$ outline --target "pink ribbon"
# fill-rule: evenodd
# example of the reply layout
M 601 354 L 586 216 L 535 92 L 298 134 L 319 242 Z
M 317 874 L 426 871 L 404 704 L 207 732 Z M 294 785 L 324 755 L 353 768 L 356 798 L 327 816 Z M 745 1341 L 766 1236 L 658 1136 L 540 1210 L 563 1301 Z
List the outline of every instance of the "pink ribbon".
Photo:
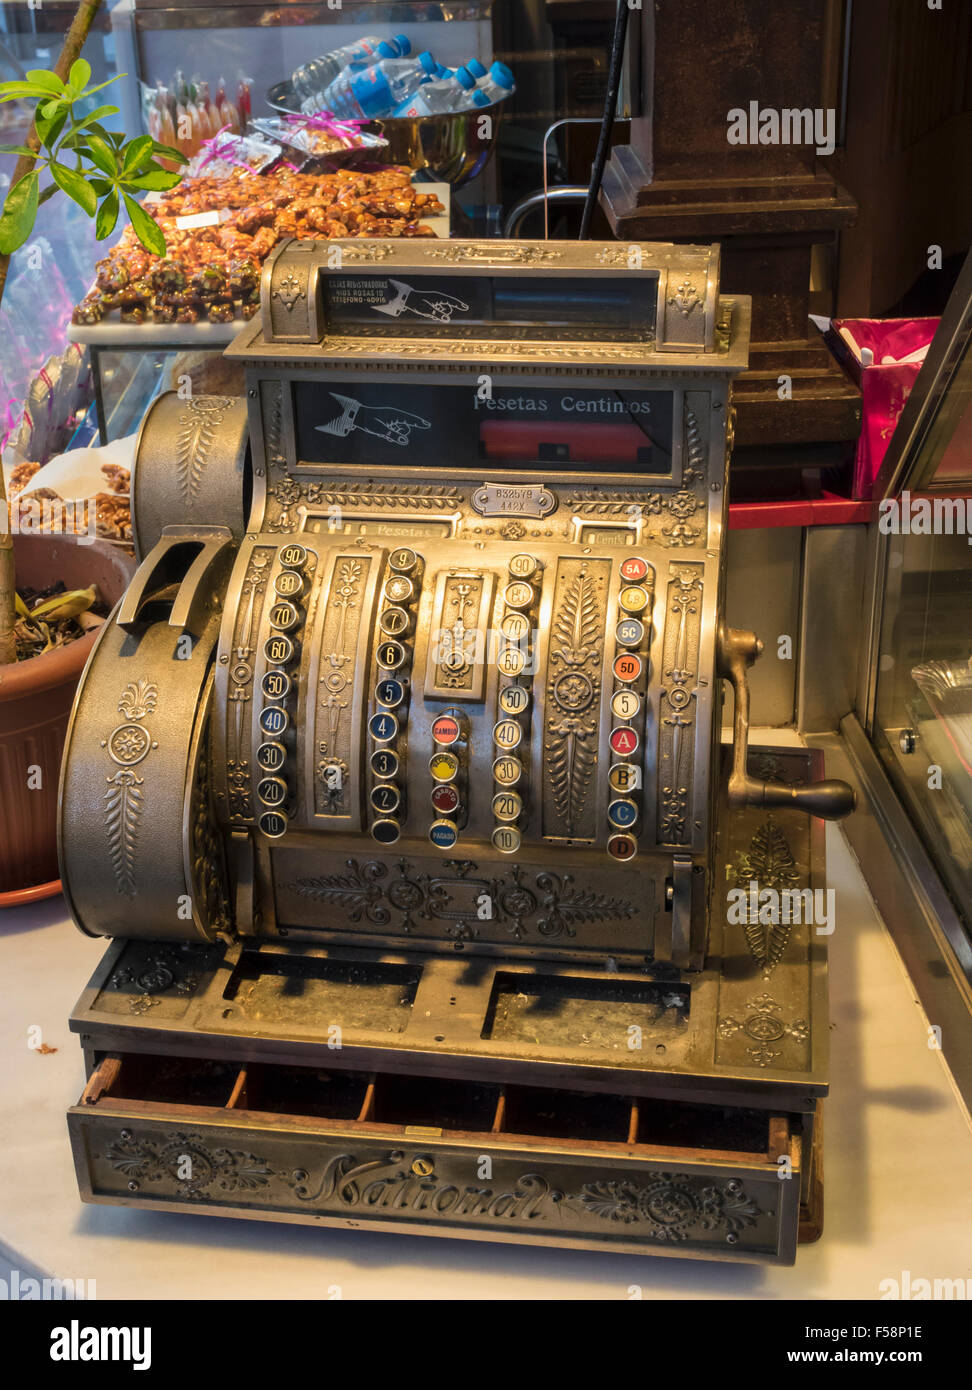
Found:
M 312 115 L 304 115 L 288 114 L 285 118 L 288 124 L 322 132 L 341 140 L 347 146 L 353 145 L 356 138 L 360 136 L 362 121 L 358 120 L 340 121 L 328 112 L 320 112 Z
M 209 140 L 204 142 L 200 149 L 207 152 L 197 166 L 197 173 L 201 173 L 208 165 L 218 159 L 222 159 L 231 164 L 250 168 L 244 156 L 237 155 L 236 149 L 241 137 L 235 134 L 231 135 L 228 140 L 221 142 L 221 137 L 230 129 L 230 125 L 226 124 Z

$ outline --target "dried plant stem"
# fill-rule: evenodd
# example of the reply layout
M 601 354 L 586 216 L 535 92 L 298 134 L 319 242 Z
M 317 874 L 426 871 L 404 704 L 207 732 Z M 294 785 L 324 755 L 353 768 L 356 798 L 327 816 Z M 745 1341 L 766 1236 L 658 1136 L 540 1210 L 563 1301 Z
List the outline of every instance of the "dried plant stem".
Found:
M 14 633 L 16 584 L 12 536 L 8 521 L 7 501 L 2 466 L 0 466 L 0 666 L 16 661 L 16 643 Z M 72 65 L 78 58 L 90 32 L 94 20 L 103 0 L 80 0 L 79 4 L 54 70 L 62 80 L 66 81 Z M 34 160 L 23 155 L 18 162 L 11 180 L 11 188 L 34 167 Z M 0 255 L 0 304 L 3 297 L 10 261 L 10 255 Z M 32 150 L 40 150 L 40 141 L 34 126 L 24 144 Z

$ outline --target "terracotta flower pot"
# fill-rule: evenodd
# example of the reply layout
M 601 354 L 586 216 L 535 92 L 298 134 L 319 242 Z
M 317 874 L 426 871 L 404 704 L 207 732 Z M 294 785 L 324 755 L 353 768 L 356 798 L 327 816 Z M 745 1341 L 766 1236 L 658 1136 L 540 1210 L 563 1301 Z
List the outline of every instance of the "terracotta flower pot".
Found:
M 93 632 L 77 641 L 32 659 L 0 667 L 0 896 L 58 879 L 56 840 L 56 813 L 59 771 L 67 724 L 78 681 L 97 634 Z M 125 590 L 134 571 L 134 560 L 117 547 L 101 542 L 81 545 L 71 536 L 20 535 L 13 538 L 18 584 L 40 589 L 59 579 L 71 590 L 96 584 L 103 600 L 113 607 Z

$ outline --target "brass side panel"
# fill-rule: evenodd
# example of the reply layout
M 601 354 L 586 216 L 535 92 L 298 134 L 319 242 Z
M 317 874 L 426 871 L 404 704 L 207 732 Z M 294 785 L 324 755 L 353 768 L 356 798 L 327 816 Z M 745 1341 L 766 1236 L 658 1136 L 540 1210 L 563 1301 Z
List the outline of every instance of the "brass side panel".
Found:
M 662 668 L 657 674 L 661 689 L 658 735 L 658 840 L 662 844 L 679 845 L 691 842 L 695 776 L 695 732 L 704 567 L 699 564 L 672 562 L 668 566 L 669 577 L 664 618 L 664 640 Z
M 268 586 L 275 549 L 273 544 L 256 544 L 248 540 L 241 548 L 229 587 L 220 638 L 216 685 L 218 713 L 215 723 L 215 762 L 216 804 L 220 819 L 238 825 L 253 823 L 255 815 L 250 752 L 254 714 L 254 681 L 255 661 L 264 608 L 272 599 L 272 590 L 268 600 Z
M 488 635 L 491 622 L 495 576 L 494 572 L 456 569 L 441 572 L 437 575 L 425 689 L 426 698 L 480 702 L 484 697 L 486 662 L 489 652 Z

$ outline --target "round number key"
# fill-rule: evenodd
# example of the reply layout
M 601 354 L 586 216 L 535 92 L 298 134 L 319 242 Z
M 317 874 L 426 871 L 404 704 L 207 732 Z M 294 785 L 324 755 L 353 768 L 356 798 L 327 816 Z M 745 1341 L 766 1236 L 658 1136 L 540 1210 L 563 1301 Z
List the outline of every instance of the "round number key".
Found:
M 259 717 L 260 728 L 264 733 L 276 738 L 283 734 L 289 726 L 289 715 L 285 709 L 274 706 L 270 706 L 262 710 Z
M 620 575 L 629 584 L 640 584 L 647 576 L 649 572 L 649 565 L 642 557 L 632 556 L 624 559 L 620 565 Z
M 441 752 L 433 755 L 429 763 L 430 770 L 434 779 L 439 782 L 449 782 L 456 778 L 459 768 L 458 760 L 454 754 Z
M 292 599 L 302 594 L 304 587 L 304 577 L 298 570 L 283 570 L 276 578 L 274 582 L 274 590 L 281 598 Z
M 393 714 L 386 712 L 381 712 L 372 716 L 369 722 L 369 731 L 373 739 L 379 742 L 388 742 L 397 735 L 399 727 L 397 718 Z
M 638 618 L 628 617 L 621 620 L 616 626 L 616 640 L 620 646 L 634 648 L 641 645 L 645 636 L 645 626 Z
M 278 670 L 266 671 L 261 681 L 261 688 L 265 696 L 272 700 L 281 700 L 286 698 L 292 687 L 291 677 L 284 671 Z
M 637 841 L 635 837 L 629 834 L 621 832 L 610 836 L 607 843 L 607 852 L 615 859 L 620 861 L 629 860 L 634 857 L 637 852 Z
M 622 830 L 631 828 L 637 821 L 639 812 L 636 803 L 630 799 L 620 798 L 610 802 L 608 808 L 608 818 L 612 825 Z
M 387 814 L 395 811 L 400 804 L 401 798 L 399 789 L 393 783 L 383 783 L 372 788 L 370 795 L 371 804 L 376 811 Z
M 384 748 L 373 751 L 370 760 L 371 769 L 376 776 L 382 778 L 390 778 L 396 776 L 400 765 L 398 754 L 391 749 Z
M 418 564 L 418 556 L 413 549 L 406 547 L 401 547 L 392 551 L 389 560 L 390 568 L 404 574 L 412 573 Z
M 281 777 L 268 777 L 260 781 L 257 789 L 259 799 L 266 805 L 278 807 L 285 803 L 289 794 L 289 789 L 286 782 Z
M 618 598 L 619 605 L 625 612 L 635 614 L 642 612 L 647 606 L 649 598 L 647 591 L 642 586 L 635 586 L 622 589 Z
M 511 715 L 522 714 L 528 708 L 530 698 L 529 693 L 525 687 L 518 685 L 509 685 L 502 689 L 499 696 L 499 707 L 504 714 Z
M 521 833 L 515 826 L 503 825 L 493 830 L 491 838 L 493 846 L 501 853 L 510 854 L 518 851 L 521 844 Z
M 401 834 L 401 825 L 395 818 L 384 817 L 375 821 L 371 828 L 372 837 L 378 842 L 384 844 L 391 844 L 396 842 Z
M 380 618 L 379 625 L 381 630 L 387 637 L 398 637 L 408 629 L 410 620 L 407 611 L 400 607 L 391 607 L 384 610 Z
M 299 620 L 299 611 L 294 604 L 286 600 L 282 600 L 271 607 L 269 614 L 269 620 L 272 627 L 285 631 L 293 628 Z
M 610 737 L 610 744 L 613 751 L 621 757 L 630 757 L 636 752 L 639 745 L 638 733 L 630 727 L 620 727 L 612 730 Z
M 523 805 L 522 799 L 518 793 L 510 791 L 505 791 L 496 794 L 492 800 L 492 811 L 495 819 L 504 822 L 511 822 L 516 820 L 521 813 Z
M 280 551 L 280 559 L 283 567 L 294 569 L 300 568 L 306 564 L 308 553 L 305 547 L 297 543 L 289 543 Z
M 461 731 L 458 720 L 452 715 L 445 714 L 437 717 L 432 723 L 431 730 L 433 740 L 441 746 L 446 747 L 453 745 L 460 739 Z
M 406 649 L 402 644 L 396 641 L 386 641 L 378 644 L 377 655 L 378 666 L 386 670 L 396 670 L 406 662 Z
M 429 837 L 433 844 L 442 849 L 450 849 L 455 845 L 458 839 L 458 828 L 453 821 L 446 819 L 436 819 L 431 825 L 429 831 Z
M 450 816 L 458 809 L 460 802 L 459 792 L 455 786 L 448 784 L 440 784 L 433 789 L 431 796 L 432 807 L 441 816 Z
M 282 633 L 277 633 L 268 638 L 264 645 L 264 654 L 267 662 L 274 664 L 287 664 L 293 658 L 295 649 L 293 640 Z
M 505 601 L 508 607 L 515 610 L 527 609 L 532 605 L 535 595 L 535 590 L 530 584 L 522 581 L 515 581 L 506 587 L 504 594 Z
M 259 827 L 262 833 L 269 838 L 280 838 L 286 833 L 289 823 L 288 818 L 283 812 L 275 810 L 263 812 L 259 819 Z
M 387 601 L 396 605 L 410 602 L 415 593 L 413 581 L 404 575 L 395 575 L 388 579 L 384 586 L 384 594 Z
M 530 630 L 530 622 L 527 616 L 518 612 L 512 612 L 504 615 L 501 624 L 501 630 L 509 642 L 518 642 L 527 636 Z
M 642 785 L 641 770 L 637 765 L 628 763 L 616 763 L 609 769 L 609 785 L 613 791 L 623 795 L 639 789 Z
M 615 657 L 613 664 L 613 672 L 617 680 L 626 683 L 636 682 L 642 675 L 644 668 L 642 657 L 630 652 L 624 652 Z
M 509 573 L 516 580 L 528 580 L 537 573 L 540 568 L 540 563 L 537 558 L 528 554 L 523 553 L 512 556 L 509 562 Z
M 494 727 L 493 735 L 494 741 L 499 748 L 507 750 L 515 749 L 522 740 L 522 730 L 520 725 L 512 720 L 504 720 L 498 722 Z
M 625 689 L 615 692 L 611 700 L 611 709 L 617 719 L 630 720 L 636 717 L 641 707 L 641 697 L 633 691 Z
M 257 751 L 257 760 L 262 770 L 269 772 L 278 772 L 285 764 L 287 755 L 285 746 L 281 743 L 276 741 L 270 741 L 261 744 Z
M 395 708 L 403 701 L 405 694 L 405 687 L 402 681 L 391 678 L 385 678 L 377 683 L 376 690 L 376 698 L 379 703 L 389 708 Z
M 508 677 L 515 677 L 522 673 L 526 664 L 526 655 L 518 646 L 506 646 L 499 654 L 497 661 L 497 667 L 500 673 Z
M 493 764 L 493 773 L 494 781 L 501 786 L 508 787 L 516 785 L 520 780 L 523 770 L 522 764 L 519 759 L 509 756 L 496 758 Z

